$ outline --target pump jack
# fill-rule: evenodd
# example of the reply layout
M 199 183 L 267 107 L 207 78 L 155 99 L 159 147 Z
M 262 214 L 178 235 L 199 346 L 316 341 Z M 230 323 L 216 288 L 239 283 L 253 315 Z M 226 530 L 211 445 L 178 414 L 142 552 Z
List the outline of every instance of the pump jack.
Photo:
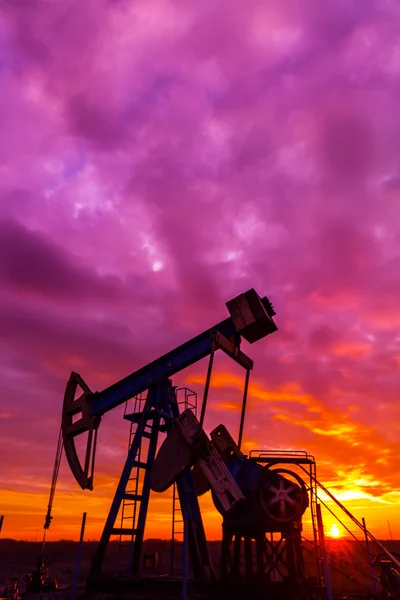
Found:
M 147 390 L 144 410 L 125 416 L 136 425 L 136 431 L 131 444 L 126 461 L 94 559 L 89 577 L 90 581 L 98 580 L 102 575 L 102 567 L 110 537 L 115 535 L 128 538 L 131 550 L 127 572 L 129 576 L 138 574 L 147 512 L 151 488 L 156 489 L 157 483 L 151 468 L 156 468 L 155 459 L 159 432 L 164 432 L 173 436 L 174 426 L 180 416 L 175 392 L 170 377 L 206 356 L 210 356 L 199 426 L 194 424 L 194 436 L 201 434 L 206 408 L 215 351 L 220 349 L 246 370 L 246 374 L 239 431 L 238 452 L 242 436 L 250 371 L 253 367 L 253 362 L 240 348 L 242 337 L 252 344 L 277 330 L 272 317 L 276 314 L 268 298 L 262 298 L 252 289 L 226 303 L 230 317 L 109 387 L 99 392 L 92 392 L 80 375 L 72 372 L 65 391 L 62 421 L 62 431 L 65 454 L 72 472 L 82 489 L 93 490 L 94 463 L 98 429 L 103 415 L 123 403 Z M 176 474 L 174 467 L 171 477 L 176 483 L 182 510 L 187 516 L 189 553 L 194 576 L 200 579 L 211 579 L 213 575 L 191 466 L 195 463 L 187 456 Z M 211 448 L 212 460 L 211 471 L 214 490 L 223 506 L 228 509 L 242 500 L 243 496 L 218 453 Z M 123 522 L 119 528 L 116 522 L 121 506 L 126 500 L 133 506 L 133 514 L 128 528 Z M 75 446 L 75 437 L 86 432 L 88 436 L 85 459 L 82 467 Z M 143 457 L 142 444 L 148 439 L 147 457 Z M 132 491 L 128 487 L 131 480 L 136 480 L 136 489 Z M 192 452 L 193 444 L 187 444 L 188 452 Z M 137 475 L 132 479 L 131 473 L 134 468 Z M 170 480 L 162 483 L 164 488 L 170 484 Z M 183 432 L 190 436 L 186 427 Z M 210 466 L 209 454 L 206 461 Z M 137 489 L 140 480 L 141 490 Z

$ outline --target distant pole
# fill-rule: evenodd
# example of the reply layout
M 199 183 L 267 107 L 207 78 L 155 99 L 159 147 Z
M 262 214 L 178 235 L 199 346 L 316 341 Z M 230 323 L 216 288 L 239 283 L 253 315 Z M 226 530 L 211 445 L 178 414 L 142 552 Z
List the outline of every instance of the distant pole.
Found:
M 372 581 L 373 583 L 373 587 L 374 593 L 376 593 L 377 595 L 378 590 L 373 565 L 373 561 L 372 556 L 370 550 L 368 535 L 365 520 L 366 519 L 362 518 L 362 523 L 364 530 L 365 540 L 367 552 L 368 552 L 370 568 Z
M 0 532 L 1 532 L 4 519 L 4 515 L 1 515 L 0 518 Z
M 390 522 L 391 521 L 387 520 L 388 527 L 390 536 L 390 539 L 393 540 L 392 532 L 390 524 Z
M 78 584 L 79 574 L 80 565 L 82 557 L 82 551 L 84 534 L 86 518 L 87 513 L 85 511 L 83 514 L 81 528 L 76 565 L 74 577 L 72 593 L 71 600 L 75 600 L 76 596 L 77 588 Z

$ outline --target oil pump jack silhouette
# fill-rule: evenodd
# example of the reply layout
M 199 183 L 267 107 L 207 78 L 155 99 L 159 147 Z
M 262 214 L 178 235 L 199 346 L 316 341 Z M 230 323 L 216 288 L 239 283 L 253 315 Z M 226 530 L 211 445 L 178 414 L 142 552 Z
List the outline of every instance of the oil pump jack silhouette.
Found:
M 175 483 L 177 487 L 182 513 L 186 515 L 186 522 L 189 555 L 194 579 L 208 580 L 214 577 L 198 500 L 198 496 L 210 489 L 216 507 L 223 517 L 223 538 L 221 574 L 227 576 L 230 570 L 229 547 L 231 540 L 235 540 L 235 562 L 243 539 L 247 558 L 252 539 L 257 543 L 257 568 L 261 569 L 265 531 L 284 531 L 293 568 L 300 569 L 301 557 L 296 555 L 297 524 L 308 505 L 307 491 L 301 478 L 293 472 L 283 469 L 279 472 L 249 459 L 241 451 L 249 378 L 254 363 L 241 349 L 241 338 L 252 344 L 276 331 L 277 327 L 273 319 L 275 312 L 268 298 L 260 296 L 252 289 L 225 303 L 231 316 L 101 392 L 93 392 L 78 373 L 72 372 L 65 391 L 62 421 L 62 433 L 65 452 L 71 470 L 82 489 L 93 489 L 94 463 L 98 429 L 103 415 L 130 399 L 148 391 L 143 409 L 124 416 L 135 424 L 136 429 L 92 565 L 88 582 L 89 589 L 104 578 L 103 564 L 111 536 L 125 538 L 129 553 L 126 576 L 136 578 L 139 574 L 146 521 L 151 491 L 162 492 Z M 215 352 L 220 349 L 243 368 L 245 373 L 238 441 L 236 444 L 222 423 L 208 438 L 203 428 Z M 170 377 L 207 356 L 209 360 L 200 420 L 189 409 L 180 414 L 174 386 Z M 75 437 L 87 433 L 87 445 L 83 466 L 79 459 L 75 444 Z M 131 505 L 131 515 L 117 525 L 117 519 L 123 503 Z M 159 434 L 167 434 L 157 454 Z

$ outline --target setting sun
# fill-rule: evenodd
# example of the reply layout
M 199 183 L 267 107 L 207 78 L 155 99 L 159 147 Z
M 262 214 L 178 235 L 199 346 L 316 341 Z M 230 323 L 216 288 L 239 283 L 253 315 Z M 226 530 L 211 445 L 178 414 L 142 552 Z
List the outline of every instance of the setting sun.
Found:
M 337 538 L 341 536 L 341 533 L 339 528 L 337 524 L 332 524 L 330 531 L 329 530 L 328 535 L 332 537 Z

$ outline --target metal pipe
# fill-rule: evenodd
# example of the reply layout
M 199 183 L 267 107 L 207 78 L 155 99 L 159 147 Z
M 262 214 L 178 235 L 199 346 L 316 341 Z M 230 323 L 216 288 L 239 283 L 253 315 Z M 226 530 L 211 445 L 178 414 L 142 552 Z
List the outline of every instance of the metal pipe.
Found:
M 250 369 L 246 369 L 246 374 L 244 390 L 242 405 L 241 417 L 240 422 L 238 440 L 238 446 L 239 450 L 241 449 L 241 445 L 243 432 L 244 423 L 246 407 L 248 388 L 249 383 Z
M 84 533 L 87 513 L 85 511 L 83 514 L 81 528 L 76 565 L 75 570 L 71 600 L 75 600 L 77 591 L 78 582 L 80 566 L 82 557 L 82 553 Z
M 212 372 L 215 350 L 215 344 L 213 341 L 212 343 L 209 362 L 206 380 L 203 399 L 200 418 L 200 426 L 203 427 L 208 395 L 210 384 Z
M 186 507 L 182 507 L 183 519 L 183 524 L 184 528 L 183 533 L 182 565 L 182 600 L 187 600 L 187 590 L 188 568 L 188 512 Z
M 173 487 L 172 510 L 172 522 L 171 549 L 170 564 L 170 568 L 171 576 L 174 572 L 175 556 L 175 525 L 176 503 L 176 499 L 177 489 L 175 481 Z
M 373 583 L 373 587 L 374 593 L 378 593 L 377 583 L 376 581 L 375 574 L 373 566 L 373 562 L 372 557 L 370 550 L 368 535 L 365 520 L 366 519 L 362 518 L 362 522 L 364 530 L 365 540 L 367 552 L 368 552 L 370 568 L 372 581 Z
M 320 504 L 316 505 L 318 528 L 320 546 L 322 550 L 322 556 L 324 572 L 325 583 L 327 595 L 327 600 L 333 600 L 329 568 L 326 551 L 324 532 L 324 529 Z

